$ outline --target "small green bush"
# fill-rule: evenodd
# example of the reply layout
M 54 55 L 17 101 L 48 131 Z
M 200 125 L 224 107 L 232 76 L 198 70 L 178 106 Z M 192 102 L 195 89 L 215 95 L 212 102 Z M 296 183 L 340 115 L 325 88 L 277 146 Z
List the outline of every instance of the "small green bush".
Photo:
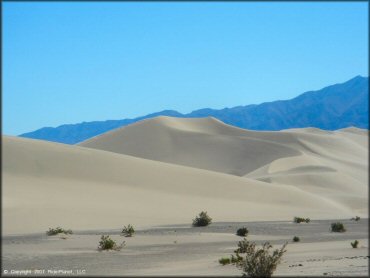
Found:
M 331 231 L 334 232 L 344 232 L 347 230 L 344 227 L 343 223 L 339 222 L 335 222 L 337 223 L 332 223 L 331 226 Z
M 219 263 L 223 265 L 226 265 L 231 263 L 231 262 L 230 258 L 224 257 L 220 259 L 219 258 Z
M 56 227 L 58 228 L 49 228 L 49 230 L 45 233 L 49 236 L 56 235 L 60 233 L 67 234 L 71 234 L 73 233 L 72 230 L 66 230 L 60 227 Z
M 236 233 L 236 235 L 244 237 L 247 236 L 247 235 L 249 232 L 247 228 L 245 227 L 241 227 L 243 228 L 239 228 Z
M 300 240 L 300 238 L 296 236 L 293 237 L 293 242 L 299 242 Z
M 117 251 L 122 249 L 125 244 L 125 241 L 123 241 L 121 245 L 118 246 L 114 240 L 109 237 L 109 235 L 106 236 L 102 235 L 99 244 L 98 249 L 102 251 L 103 250 L 115 250 Z
M 292 220 L 296 223 L 300 223 L 303 222 L 308 223 L 310 222 L 310 218 L 295 217 L 294 216 L 294 220 Z
M 230 258 L 226 257 L 222 257 L 224 258 L 219 259 L 219 263 L 223 265 L 230 264 L 230 263 L 233 264 L 241 264 L 239 263 L 243 260 L 243 256 L 242 258 L 237 252 L 236 255 L 231 255 L 231 257 Z
M 195 227 L 206 226 L 212 223 L 212 218 L 209 217 L 207 213 L 207 212 L 202 211 L 199 215 L 200 216 L 196 216 L 196 217 L 193 221 L 192 225 Z
M 357 240 L 353 241 L 355 242 L 351 242 L 352 249 L 353 248 L 357 248 L 359 243 L 359 241 Z
M 127 227 L 125 225 L 121 233 L 126 237 L 132 237 L 135 232 L 135 231 L 133 226 L 129 224 Z

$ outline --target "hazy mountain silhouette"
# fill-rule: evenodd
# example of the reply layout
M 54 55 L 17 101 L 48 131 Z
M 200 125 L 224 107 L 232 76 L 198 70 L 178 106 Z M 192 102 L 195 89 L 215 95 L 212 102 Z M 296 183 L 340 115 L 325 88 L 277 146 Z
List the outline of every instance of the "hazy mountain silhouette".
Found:
M 205 117 L 212 116 L 228 124 L 243 128 L 254 130 L 278 130 L 292 128 L 315 127 L 328 130 L 333 130 L 352 126 L 369 129 L 368 84 L 368 77 L 355 76 L 356 77 L 344 83 L 329 86 L 317 91 L 310 91 L 302 94 L 295 98 L 288 100 L 281 100 L 254 105 L 240 106 L 217 110 L 208 108 L 197 110 L 187 114 L 182 114 L 176 111 L 170 110 L 166 110 L 133 119 L 98 121 L 62 125 L 55 128 L 49 127 L 45 127 L 32 132 L 22 134 L 18 136 L 45 140 L 70 144 L 74 144 L 85 140 L 113 129 L 127 125 L 141 120 L 158 116 L 187 117 Z

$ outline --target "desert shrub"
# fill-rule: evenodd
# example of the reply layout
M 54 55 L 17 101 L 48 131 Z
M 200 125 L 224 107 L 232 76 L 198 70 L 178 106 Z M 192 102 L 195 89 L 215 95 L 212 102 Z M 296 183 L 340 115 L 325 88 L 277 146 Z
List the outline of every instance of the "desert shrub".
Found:
M 73 233 L 72 230 L 66 230 L 60 227 L 56 227 L 58 228 L 49 228 L 49 230 L 45 233 L 49 236 L 56 235 L 60 233 L 68 234 L 72 234 Z
M 110 235 L 106 236 L 102 235 L 99 244 L 98 249 L 102 251 L 103 250 L 115 250 L 117 251 L 121 249 L 125 245 L 125 241 L 123 241 L 121 245 L 117 245 L 115 241 L 108 236 Z
M 129 224 L 127 227 L 125 225 L 121 233 L 126 237 L 132 237 L 135 232 L 135 231 L 133 226 Z
M 343 223 L 339 222 L 335 222 L 337 223 L 332 223 L 331 226 L 331 231 L 334 232 L 344 232 L 347 230 L 344 227 Z
M 223 265 L 230 264 L 231 262 L 230 258 L 226 257 L 222 257 L 224 258 L 219 259 L 219 263 Z
M 293 237 L 293 242 L 299 242 L 300 240 L 300 238 L 296 236 Z
M 243 228 L 239 228 L 236 233 L 236 235 L 244 237 L 247 236 L 247 235 L 249 232 L 247 228 L 245 227 L 241 227 Z
M 303 222 L 308 223 L 310 222 L 310 218 L 295 217 L 294 216 L 294 220 L 292 220 L 296 223 L 300 223 Z
M 280 262 L 283 255 L 286 251 L 285 248 L 287 244 L 286 242 L 280 249 L 273 250 L 272 255 L 269 251 L 272 247 L 269 242 L 264 243 L 261 249 L 256 249 L 255 243 L 251 243 L 245 237 L 243 240 L 238 242 L 238 248 L 234 251 L 235 255 L 231 255 L 231 258 L 223 258 L 219 260 L 219 263 L 224 265 L 229 264 L 234 264 L 243 271 L 243 276 L 258 277 L 271 277 L 277 266 Z M 244 256 L 239 255 L 244 253 Z
M 196 216 L 196 217 L 193 221 L 192 225 L 196 227 L 202 226 L 206 226 L 210 224 L 211 224 L 212 220 L 213 219 L 208 216 L 207 212 L 202 211 L 199 215 L 200 216 Z
M 243 276 L 258 277 L 271 277 L 277 266 L 281 261 L 282 256 L 286 252 L 285 248 L 287 244 L 286 242 L 281 248 L 282 249 L 277 249 L 270 253 L 270 249 L 272 246 L 269 242 L 265 242 L 261 249 L 256 249 L 255 243 L 251 243 L 246 240 L 242 244 L 245 251 L 245 257 L 236 265 L 241 268 L 243 272 Z
M 243 257 L 238 254 L 240 253 L 236 253 L 234 256 L 233 254 L 229 257 L 231 258 L 225 257 L 224 257 L 220 259 L 219 258 L 219 263 L 223 265 L 230 264 L 230 263 L 233 264 L 240 264 L 243 259 Z
M 245 240 L 238 242 L 238 247 L 235 251 L 234 249 L 235 256 L 233 253 L 230 257 L 231 258 L 225 257 L 220 259 L 219 262 L 219 263 L 224 265 L 227 264 L 235 264 L 239 266 L 243 260 L 243 257 L 239 255 L 241 254 L 239 253 L 246 253 L 248 245 L 248 242 L 246 238 L 243 239 Z
M 351 218 L 351 220 L 358 221 L 360 220 L 360 217 L 358 216 L 354 217 L 356 218 Z
M 358 246 L 359 241 L 357 240 L 353 241 L 355 242 L 351 242 L 351 246 L 354 248 L 357 248 Z
M 243 259 L 243 257 L 239 255 L 239 253 L 234 254 L 236 255 L 231 255 L 231 263 L 234 264 L 240 264 Z
M 245 238 L 241 241 L 239 241 L 237 247 L 239 247 L 235 250 L 234 251 L 235 254 L 246 253 L 250 250 L 247 249 L 250 248 L 250 242 Z

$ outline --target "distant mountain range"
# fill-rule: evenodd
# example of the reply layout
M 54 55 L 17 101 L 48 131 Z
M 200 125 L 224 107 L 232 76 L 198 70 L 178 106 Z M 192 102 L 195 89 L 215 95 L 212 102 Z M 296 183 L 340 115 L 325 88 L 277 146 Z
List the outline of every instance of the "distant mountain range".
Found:
M 45 127 L 32 132 L 21 134 L 20 137 L 24 137 L 70 144 L 75 144 L 113 129 L 131 124 L 141 120 L 158 116 L 166 116 L 192 118 L 213 116 L 227 124 L 247 129 L 256 130 L 279 130 L 293 128 L 314 127 L 327 130 L 334 130 L 351 126 L 368 129 L 369 125 L 368 77 L 357 76 L 352 79 L 344 83 L 332 85 L 317 91 L 312 91 L 306 92 L 290 100 L 281 100 L 254 105 L 239 106 L 231 108 L 226 108 L 218 110 L 208 108 L 197 110 L 187 114 L 182 114 L 176 111 L 171 110 L 167 110 L 132 119 L 113 120 L 86 122 L 75 124 L 66 124 L 55 128 L 51 127 Z

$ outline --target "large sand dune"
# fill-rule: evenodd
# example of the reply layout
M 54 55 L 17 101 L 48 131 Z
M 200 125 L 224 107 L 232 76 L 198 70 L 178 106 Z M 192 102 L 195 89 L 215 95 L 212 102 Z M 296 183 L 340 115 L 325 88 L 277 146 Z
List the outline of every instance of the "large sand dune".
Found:
M 356 215 L 367 218 L 367 133 L 361 130 L 351 129 L 329 132 L 309 129 L 274 132 L 254 132 L 231 127 L 211 118 L 201 119 L 177 119 L 162 117 L 152 120 L 147 120 L 94 138 L 78 146 L 74 146 L 22 138 L 3 136 L 3 233 L 14 234 L 45 231 L 49 227 L 61 226 L 74 229 L 94 229 L 119 228 L 129 223 L 142 227 L 165 224 L 189 223 L 200 210 L 207 210 L 215 221 L 289 220 L 298 215 L 319 219 L 346 218 Z
M 171 163 L 242 176 L 246 175 L 257 169 L 267 165 L 280 158 L 293 157 L 304 155 L 308 156 L 315 161 L 325 158 L 335 162 L 342 163 L 347 170 L 363 181 L 368 176 L 363 173 L 352 173 L 351 167 L 356 168 L 367 169 L 368 132 L 360 129 L 348 128 L 333 132 L 315 128 L 293 129 L 276 132 L 262 131 L 253 131 L 242 129 L 227 125 L 212 117 L 198 119 L 176 118 L 162 116 L 152 119 L 144 120 L 134 124 L 114 130 L 92 138 L 79 144 L 81 146 L 98 149 L 159 161 Z
M 276 132 L 244 130 L 227 125 L 213 118 L 193 119 L 182 119 L 165 117 L 142 121 L 132 125 L 114 130 L 81 143 L 80 145 L 93 148 L 155 160 L 194 167 L 246 177 L 268 183 L 291 185 L 308 192 L 351 207 L 361 213 L 367 204 L 368 164 L 368 132 L 357 128 L 348 128 L 335 131 L 326 131 L 315 128 L 292 129 Z

